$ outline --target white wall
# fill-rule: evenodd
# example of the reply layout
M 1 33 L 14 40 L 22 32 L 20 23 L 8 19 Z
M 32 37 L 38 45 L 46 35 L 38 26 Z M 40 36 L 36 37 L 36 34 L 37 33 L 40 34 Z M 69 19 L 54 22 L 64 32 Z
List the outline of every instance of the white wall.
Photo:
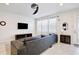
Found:
M 1 45 L 0 47 L 1 47 L 5 45 L 5 48 L 3 48 L 3 51 L 1 49 L 0 54 L 4 54 L 8 52 L 4 50 L 6 50 L 6 45 L 8 41 L 8 44 L 10 44 L 10 42 L 11 40 L 15 40 L 15 36 L 16 34 L 26 34 L 26 33 L 32 33 L 34 35 L 34 33 L 35 31 L 34 30 L 35 30 L 35 24 L 34 23 L 35 22 L 34 19 L 29 18 L 27 16 L 22 16 L 23 15 L 13 14 L 14 13 L 0 12 L 0 21 L 5 21 L 6 22 L 6 26 L 2 26 L 0 25 L 0 43 L 2 43 L 0 44 Z M 28 29 L 19 30 L 17 29 L 17 24 L 18 22 L 28 23 Z M 5 53 L 3 51 L 5 51 Z M 2 44 L 4 44 L 2 45 Z M 6 43 L 5 42 L 6 42 Z M 2 51 L 2 52 L 1 52 Z M 2 52 L 3 52 L 3 53 Z
M 8 38 L 12 37 L 16 34 L 30 33 L 33 33 L 34 35 L 34 19 L 28 18 L 27 17 L 14 14 L 2 13 L 0 13 L 0 21 L 5 21 L 6 22 L 6 26 L 0 26 L 0 36 L 1 34 L 0 41 L 3 41 L 8 39 Z M 27 23 L 28 23 L 28 29 L 18 30 L 17 28 L 17 24 L 18 22 Z M 6 38 L 6 39 L 5 40 L 5 38 Z M 11 39 L 10 38 L 10 40 L 11 40 Z
M 58 29 L 61 29 L 57 31 L 59 35 L 59 39 L 60 37 L 61 34 L 66 35 L 71 35 L 71 44 L 73 41 L 74 32 L 75 28 L 74 30 L 74 23 L 75 25 L 74 21 L 77 19 L 74 19 L 74 15 L 73 11 L 66 11 L 68 12 L 64 12 L 60 14 L 59 15 L 59 19 L 58 24 L 59 22 Z M 62 25 L 64 22 L 68 23 L 68 29 L 65 31 L 63 31 L 63 29 Z
M 57 30 L 58 34 L 58 35 L 63 34 L 67 35 L 71 35 L 71 44 L 76 44 L 77 42 L 77 37 L 76 24 L 77 17 L 79 16 L 79 9 L 73 9 L 75 10 L 71 10 L 67 11 L 57 14 L 59 17 L 58 25 L 59 23 L 58 28 L 59 29 L 61 30 Z M 62 31 L 62 24 L 65 22 L 69 23 L 68 24 L 68 30 L 66 31 Z M 59 38 L 60 40 L 60 37 Z
M 37 19 L 41 19 L 54 17 L 59 16 L 57 19 L 57 31 L 59 41 L 60 39 L 60 34 L 69 35 L 71 35 L 71 43 L 74 44 L 77 42 L 76 38 L 77 40 L 77 36 L 76 33 L 77 35 L 76 26 L 76 20 L 79 15 L 79 8 L 77 9 L 75 9 L 62 12 L 54 14 L 51 14 L 51 15 L 39 18 Z M 62 31 L 62 24 L 65 22 L 69 23 L 68 24 L 68 30 L 66 31 Z

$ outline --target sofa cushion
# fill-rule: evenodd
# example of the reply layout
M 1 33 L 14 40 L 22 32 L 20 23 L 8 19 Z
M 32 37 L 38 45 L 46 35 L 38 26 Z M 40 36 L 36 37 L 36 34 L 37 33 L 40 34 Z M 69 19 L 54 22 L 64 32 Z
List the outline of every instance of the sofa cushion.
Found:
M 27 41 L 36 40 L 40 38 L 37 37 L 29 37 L 24 39 Z
M 18 40 L 15 40 L 10 43 L 17 49 L 19 49 L 23 47 L 23 42 L 22 42 Z

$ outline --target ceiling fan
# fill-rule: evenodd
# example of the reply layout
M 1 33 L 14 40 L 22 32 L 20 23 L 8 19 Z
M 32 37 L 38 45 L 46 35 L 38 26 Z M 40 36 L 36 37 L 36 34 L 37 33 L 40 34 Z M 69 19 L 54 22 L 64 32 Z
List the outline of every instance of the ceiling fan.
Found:
M 31 6 L 32 9 L 34 9 L 33 15 L 34 15 L 38 12 L 39 8 L 39 6 L 35 3 L 34 2 Z

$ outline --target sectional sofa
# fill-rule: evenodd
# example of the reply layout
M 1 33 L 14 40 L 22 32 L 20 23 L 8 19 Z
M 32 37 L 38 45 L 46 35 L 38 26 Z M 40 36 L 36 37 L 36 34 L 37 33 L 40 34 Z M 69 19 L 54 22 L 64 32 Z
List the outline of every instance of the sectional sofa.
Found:
M 46 35 L 40 35 L 33 37 L 23 38 L 19 40 L 15 40 L 11 42 L 11 54 L 20 55 L 39 55 L 47 49 L 51 47 L 52 47 L 53 44 L 57 43 L 58 39 L 57 41 L 57 35 L 53 33 L 54 34 Z

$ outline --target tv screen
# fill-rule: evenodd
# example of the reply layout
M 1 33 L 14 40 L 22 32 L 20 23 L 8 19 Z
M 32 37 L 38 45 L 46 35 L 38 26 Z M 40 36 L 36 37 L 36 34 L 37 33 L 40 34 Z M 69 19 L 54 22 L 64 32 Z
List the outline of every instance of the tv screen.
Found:
M 28 24 L 26 23 L 18 23 L 18 29 L 28 29 Z

